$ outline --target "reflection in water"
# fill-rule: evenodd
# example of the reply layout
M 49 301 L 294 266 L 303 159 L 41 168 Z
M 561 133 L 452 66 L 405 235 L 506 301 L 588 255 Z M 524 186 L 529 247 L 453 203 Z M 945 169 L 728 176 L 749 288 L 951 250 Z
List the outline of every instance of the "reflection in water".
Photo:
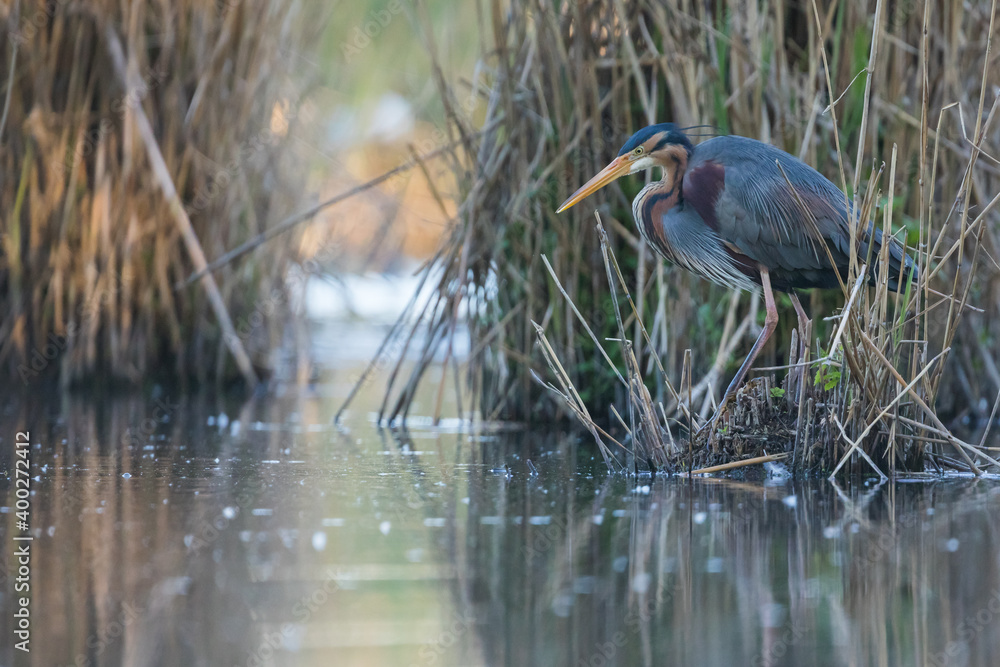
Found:
M 359 416 L 342 431 L 328 425 L 334 401 L 317 397 L 228 405 L 192 400 L 123 399 L 98 403 L 69 399 L 45 412 L 13 404 L 4 416 L 3 439 L 9 445 L 16 430 L 31 430 L 33 444 L 32 665 L 568 665 L 993 665 L 1000 652 L 1000 487 L 994 479 L 938 479 L 839 488 L 826 481 L 608 478 L 586 443 L 563 433 L 376 432 Z M 0 664 L 14 665 L 11 567 L 14 488 L 9 476 L 3 483 L 3 637 Z M 0 467 L 11 470 L 11 446 L 5 446 Z
M 992 480 L 886 484 L 851 495 L 824 481 L 766 484 L 724 480 L 612 482 L 558 481 L 567 471 L 557 469 L 549 479 L 510 484 L 504 495 L 473 491 L 463 557 L 470 580 L 463 589 L 473 598 L 490 664 L 647 665 L 840 665 L 995 664 L 1000 647 L 1000 538 L 996 516 L 1000 490 Z

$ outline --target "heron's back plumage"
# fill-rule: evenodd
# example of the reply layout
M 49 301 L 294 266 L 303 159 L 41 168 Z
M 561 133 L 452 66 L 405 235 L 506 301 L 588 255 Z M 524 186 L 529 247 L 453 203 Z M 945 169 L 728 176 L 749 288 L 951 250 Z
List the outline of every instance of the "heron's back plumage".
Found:
M 842 277 L 847 275 L 850 256 L 849 205 L 840 189 L 818 172 L 787 153 L 762 142 L 738 136 L 716 137 L 696 146 L 687 165 L 682 190 L 674 206 L 653 221 L 663 225 L 665 241 L 679 244 L 666 254 L 682 264 L 715 281 L 732 286 L 744 287 L 732 279 L 734 271 L 759 284 L 758 264 L 768 269 L 773 287 L 783 291 L 799 288 L 838 286 L 838 280 L 830 261 L 830 256 Z M 897 240 L 889 239 L 889 288 L 896 291 L 916 267 Z M 859 241 L 859 257 L 866 258 L 872 241 L 873 271 L 883 243 L 882 232 L 869 223 Z M 704 271 L 704 263 L 720 261 L 720 256 L 728 257 L 729 267 Z M 694 215 L 707 229 L 696 239 L 691 234 Z M 706 253 L 705 245 L 711 242 L 713 251 Z

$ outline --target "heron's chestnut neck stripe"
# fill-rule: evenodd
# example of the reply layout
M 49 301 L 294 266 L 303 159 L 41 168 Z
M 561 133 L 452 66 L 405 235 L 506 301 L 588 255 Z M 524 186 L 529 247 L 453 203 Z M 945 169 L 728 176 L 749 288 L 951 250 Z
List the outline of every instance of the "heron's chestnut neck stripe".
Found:
M 633 203 L 633 214 L 645 240 L 670 258 L 670 244 L 664 235 L 663 221 L 668 212 L 681 202 L 681 187 L 688 156 L 682 146 L 675 146 L 664 151 L 666 161 L 661 163 L 663 170 L 663 178 L 647 185 Z
M 679 198 L 679 188 L 674 184 L 667 186 L 664 181 L 652 183 L 646 196 L 640 201 L 641 209 L 632 211 L 647 241 L 661 252 L 670 257 L 670 245 L 665 237 L 662 222 L 663 218 L 671 208 L 677 205 Z

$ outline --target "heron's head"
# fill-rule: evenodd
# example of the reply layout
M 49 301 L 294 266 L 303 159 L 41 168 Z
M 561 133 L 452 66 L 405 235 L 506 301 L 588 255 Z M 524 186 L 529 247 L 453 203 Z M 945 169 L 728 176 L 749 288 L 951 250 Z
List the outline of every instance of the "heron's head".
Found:
M 693 149 L 693 145 L 684 133 L 672 123 L 661 123 L 641 129 L 626 141 L 615 159 L 576 192 L 557 209 L 557 213 L 566 210 L 593 193 L 625 175 L 655 167 L 661 167 L 666 170 L 684 169 Z

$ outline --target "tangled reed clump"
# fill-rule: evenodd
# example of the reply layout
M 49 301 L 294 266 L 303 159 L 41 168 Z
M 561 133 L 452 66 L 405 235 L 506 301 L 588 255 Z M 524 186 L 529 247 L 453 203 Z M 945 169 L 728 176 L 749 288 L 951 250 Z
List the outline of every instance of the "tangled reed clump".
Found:
M 0 361 L 24 384 L 57 372 L 63 384 L 101 376 L 134 384 L 155 370 L 183 377 L 228 379 L 238 370 L 251 382 L 270 365 L 268 357 L 281 333 L 285 298 L 264 312 L 259 304 L 282 290 L 289 252 L 271 244 L 262 256 L 221 269 L 187 287 L 177 288 L 193 272 L 241 242 L 265 231 L 295 204 L 302 183 L 301 167 L 285 150 L 306 82 L 299 54 L 316 39 L 315 11 L 290 0 L 247 2 L 22 2 L 15 0 L 0 7 L 0 221 L 3 267 L 0 276 Z

